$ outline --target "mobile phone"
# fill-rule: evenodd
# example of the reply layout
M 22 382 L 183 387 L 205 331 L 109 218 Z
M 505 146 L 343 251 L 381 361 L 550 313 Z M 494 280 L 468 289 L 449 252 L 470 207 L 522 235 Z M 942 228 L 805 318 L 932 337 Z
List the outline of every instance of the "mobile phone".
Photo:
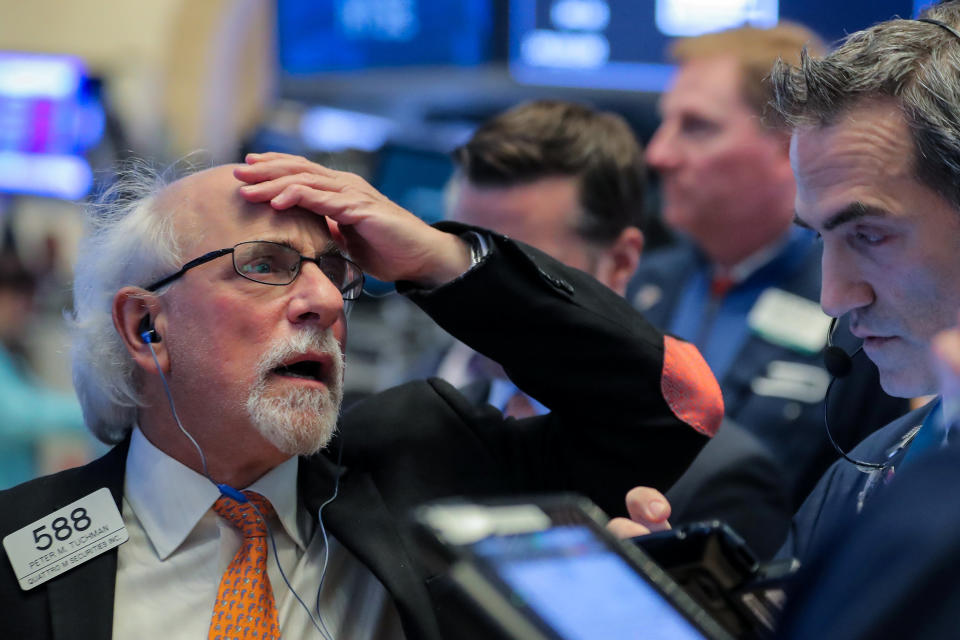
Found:
M 464 609 L 455 613 L 464 624 L 476 627 L 473 635 L 465 631 L 457 637 L 539 640 L 579 640 L 617 638 L 648 638 L 656 640 L 680 640 L 731 639 L 730 635 L 639 548 L 618 541 L 604 529 L 607 518 L 598 507 L 583 497 L 564 495 L 480 503 L 463 501 L 434 503 L 418 508 L 413 515 L 421 536 L 435 551 L 454 587 L 459 591 Z

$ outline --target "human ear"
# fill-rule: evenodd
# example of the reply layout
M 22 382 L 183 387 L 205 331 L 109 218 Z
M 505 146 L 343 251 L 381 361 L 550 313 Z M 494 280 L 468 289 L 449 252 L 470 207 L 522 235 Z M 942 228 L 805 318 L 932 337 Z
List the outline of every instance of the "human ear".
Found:
M 139 368 L 151 373 L 157 373 L 157 363 L 166 373 L 169 368 L 169 356 L 161 337 L 164 332 L 165 317 L 162 304 L 157 296 L 138 287 L 124 287 L 115 294 L 112 307 L 112 318 L 115 327 L 129 353 Z
M 625 296 L 627 286 L 638 266 L 644 243 L 643 233 L 636 227 L 631 226 L 624 229 L 610 246 L 603 251 L 594 276 L 601 282 L 620 295 Z

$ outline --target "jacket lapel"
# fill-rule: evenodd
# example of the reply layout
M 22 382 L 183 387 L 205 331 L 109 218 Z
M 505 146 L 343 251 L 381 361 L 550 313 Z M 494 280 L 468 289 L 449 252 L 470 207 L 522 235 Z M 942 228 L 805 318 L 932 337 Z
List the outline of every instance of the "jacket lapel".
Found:
M 352 470 L 343 470 L 337 498 L 324 509 L 323 516 L 325 525 L 341 544 L 352 552 L 380 581 L 390 594 L 403 621 L 405 631 L 409 637 L 440 638 L 430 596 L 424 583 L 420 566 L 408 553 L 394 515 L 388 509 L 369 474 Z M 320 455 L 301 465 L 301 490 L 308 509 L 314 513 L 333 492 L 333 475 L 337 467 Z
M 69 571 L 46 585 L 51 610 L 51 626 L 55 640 L 109 640 L 112 636 L 113 611 L 117 564 L 117 550 L 115 548 Z M 82 479 L 73 489 L 77 499 L 105 486 L 110 489 L 118 508 L 122 510 L 122 499 L 125 463 L 129 443 L 128 439 L 88 466 L 89 473 L 83 474 Z

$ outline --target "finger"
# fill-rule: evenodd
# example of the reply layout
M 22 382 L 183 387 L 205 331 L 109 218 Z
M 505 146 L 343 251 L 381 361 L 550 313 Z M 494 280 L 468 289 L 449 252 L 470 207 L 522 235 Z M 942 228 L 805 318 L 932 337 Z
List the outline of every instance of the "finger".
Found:
M 235 172 L 239 171 L 243 175 L 258 175 L 257 172 L 268 171 L 277 171 L 281 173 L 294 173 L 298 171 L 331 176 L 338 176 L 347 181 L 352 181 L 358 184 L 368 184 L 363 178 L 353 172 L 338 170 L 310 160 L 302 156 L 275 152 L 268 152 L 261 154 L 248 154 L 248 164 L 236 166 Z
M 331 176 L 337 173 L 332 170 L 315 163 L 310 162 L 302 158 L 292 157 L 291 158 L 260 162 L 252 165 L 239 165 L 232 172 L 237 179 L 250 184 L 266 181 L 289 175 L 302 174 L 311 174 Z
M 245 155 L 245 161 L 249 164 L 254 164 L 268 161 L 289 159 L 309 161 L 303 156 L 279 152 L 261 152 L 259 153 L 249 153 Z
M 340 225 L 352 225 L 362 220 L 364 216 L 357 212 L 361 205 L 365 204 L 352 195 L 343 194 L 315 189 L 301 184 L 290 184 L 282 192 L 270 200 L 270 204 L 274 209 L 281 211 L 297 207 L 331 218 Z M 341 235 L 346 230 L 340 228 Z
M 936 334 L 931 342 L 931 349 L 935 371 L 938 379 L 939 392 L 942 399 L 941 409 L 943 422 L 951 428 L 960 422 L 960 330 L 950 329 Z
M 647 527 L 626 518 L 618 517 L 610 520 L 606 525 L 609 532 L 620 539 L 626 539 L 647 534 L 651 532 Z
M 343 182 L 334 177 L 327 176 L 310 173 L 298 173 L 290 175 L 284 175 L 252 184 L 247 184 L 240 187 L 240 193 L 248 202 L 264 202 L 275 198 L 291 185 L 297 184 L 320 191 L 338 192 L 345 188 Z
M 671 508 L 669 503 L 662 493 L 650 487 L 636 487 L 628 492 L 626 498 L 626 506 L 631 519 L 641 523 L 653 530 L 660 530 L 669 529 L 670 525 L 667 521 L 671 513 Z
M 338 247 L 342 249 L 346 247 L 346 240 L 336 221 L 331 218 L 326 218 L 326 220 L 331 237 Z
M 932 340 L 932 348 L 935 355 L 940 362 L 948 367 L 956 375 L 960 375 L 960 332 L 956 329 L 950 329 L 939 333 Z

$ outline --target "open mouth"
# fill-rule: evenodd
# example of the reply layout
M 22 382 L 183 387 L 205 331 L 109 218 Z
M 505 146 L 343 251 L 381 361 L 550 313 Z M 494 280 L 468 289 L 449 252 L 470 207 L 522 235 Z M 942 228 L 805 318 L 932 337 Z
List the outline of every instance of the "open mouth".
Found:
M 327 367 L 324 361 L 305 359 L 294 362 L 286 363 L 271 370 L 271 373 L 283 377 L 301 379 L 324 383 L 326 378 Z

